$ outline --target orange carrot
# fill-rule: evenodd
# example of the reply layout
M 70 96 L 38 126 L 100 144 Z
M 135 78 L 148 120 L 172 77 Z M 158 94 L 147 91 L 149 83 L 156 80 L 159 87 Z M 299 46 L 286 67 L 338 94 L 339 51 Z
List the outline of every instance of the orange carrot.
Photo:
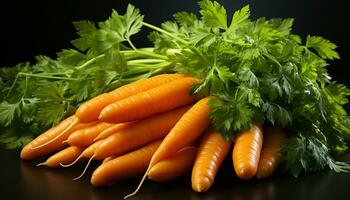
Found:
M 148 174 L 148 176 L 151 180 L 158 181 L 168 181 L 176 179 L 186 174 L 186 173 L 191 171 L 193 164 L 195 160 L 197 149 L 197 147 L 191 146 L 187 146 L 189 147 L 185 147 L 172 156 L 155 164 L 150 170 Z
M 157 163 L 162 160 L 172 155 L 193 141 L 202 134 L 202 133 L 210 124 L 210 120 L 209 116 L 210 108 L 208 102 L 211 97 L 207 97 L 199 101 L 186 112 L 175 125 L 164 139 L 162 143 L 153 156 L 145 174 L 142 179 L 136 190 L 132 193 L 124 197 L 125 198 L 131 197 L 137 193 L 148 174 L 150 169 Z
M 195 162 L 192 171 L 192 175 L 191 179 L 192 185 L 192 189 L 197 192 L 202 192 L 206 191 L 210 188 L 214 181 L 216 175 L 222 163 L 227 155 L 229 151 L 231 146 L 231 142 L 224 140 L 219 132 L 208 129 L 203 137 L 199 147 Z
M 177 122 L 181 117 L 191 106 L 185 106 L 168 112 L 161 113 L 136 122 L 131 126 L 120 131 L 106 138 L 104 142 L 96 149 L 94 157 L 98 159 L 103 159 L 109 156 L 114 155 L 118 156 L 123 154 L 131 150 L 141 147 L 146 144 L 152 141 L 164 138 Z
M 80 121 L 81 122 L 89 122 L 97 120 L 100 113 L 104 107 L 112 103 L 133 95 L 150 89 L 164 84 L 175 80 L 183 78 L 184 76 L 180 74 L 163 74 L 149 78 L 136 81 L 118 88 L 110 92 L 99 95 L 84 103 L 77 109 L 76 114 Z
M 45 165 L 52 168 L 59 167 L 61 163 L 62 164 L 66 164 L 69 163 L 73 161 L 80 155 L 83 150 L 83 148 L 82 147 L 74 146 L 70 146 L 58 152 L 50 157 L 43 163 L 38 164 L 37 166 L 44 165 Z
M 103 159 L 102 164 L 103 164 L 111 160 L 112 160 L 118 156 L 111 155 L 113 156 L 105 157 L 107 158 Z
M 101 165 L 94 171 L 92 175 L 91 180 L 92 185 L 97 186 L 103 186 L 115 182 L 117 182 L 143 174 L 146 170 L 150 160 L 153 154 L 156 150 L 160 144 L 162 140 L 157 140 L 139 149 L 124 155 L 111 160 Z
M 256 174 L 260 157 L 261 150 L 263 141 L 263 136 L 262 131 L 260 126 L 253 125 L 250 130 L 246 130 L 239 133 L 237 133 L 233 150 L 232 157 L 234 169 L 238 177 L 244 180 L 248 179 L 252 177 Z
M 92 125 L 97 122 L 85 123 L 86 124 L 82 123 L 79 124 L 69 131 L 62 135 L 61 133 L 74 121 L 78 118 L 74 115 L 72 116 L 67 118 L 59 123 L 59 124 L 40 135 L 24 147 L 21 152 L 21 158 L 27 160 L 35 159 L 36 158 L 56 151 L 62 149 L 68 145 L 66 144 L 62 144 L 62 141 L 66 140 L 72 132 Z M 49 141 L 53 140 L 54 139 L 55 140 L 49 143 L 50 144 L 45 145 L 45 148 L 36 148 L 48 142 Z
M 68 144 L 72 146 L 79 146 L 86 147 L 92 144 L 93 143 L 95 138 L 103 131 L 115 125 L 116 124 L 112 124 L 103 122 L 100 122 L 92 126 L 82 129 L 80 129 L 76 131 L 71 134 L 70 135 L 67 140 Z
M 123 123 L 115 124 L 111 127 L 104 130 L 94 139 L 96 141 L 97 140 L 106 138 L 115 133 L 123 129 L 130 127 L 134 122 L 125 122 L 127 123 Z
M 274 172 L 278 165 L 281 158 L 281 154 L 280 150 L 284 139 L 285 139 L 286 135 L 285 131 L 280 127 L 276 125 L 270 125 L 265 129 L 264 136 L 264 140 L 262 149 L 260 159 L 256 176 L 259 179 L 268 177 Z
M 144 118 L 149 116 L 176 108 L 190 103 L 194 101 L 194 97 L 190 95 L 190 92 L 192 85 L 198 82 L 198 79 L 190 77 L 186 77 L 181 79 L 173 81 L 155 88 L 139 93 L 116 102 L 109 105 L 104 108 L 101 112 L 99 119 L 102 121 L 110 123 L 116 123 L 127 122 L 136 120 Z

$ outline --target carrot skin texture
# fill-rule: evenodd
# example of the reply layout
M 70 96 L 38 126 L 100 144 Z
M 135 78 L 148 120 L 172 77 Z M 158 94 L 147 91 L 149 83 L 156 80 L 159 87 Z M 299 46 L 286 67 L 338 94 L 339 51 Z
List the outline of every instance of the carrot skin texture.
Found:
M 210 113 L 210 107 L 208 104 L 208 102 L 211 97 L 207 97 L 202 99 L 195 104 L 184 114 L 167 135 L 164 139 L 162 143 L 153 156 L 149 167 L 152 168 L 154 164 L 174 154 L 182 148 L 188 145 L 201 135 L 210 124 L 209 111 Z
M 264 134 L 264 140 L 262 149 L 260 159 L 256 176 L 259 179 L 265 178 L 270 176 L 274 172 L 277 167 L 282 156 L 280 150 L 283 142 L 286 137 L 286 133 L 281 127 L 274 125 L 270 125 L 265 129 Z
M 205 192 L 210 188 L 214 181 L 216 175 L 222 163 L 226 157 L 229 152 L 231 145 L 232 141 L 227 141 L 222 137 L 220 133 L 212 130 L 208 129 L 205 134 L 200 144 L 194 165 L 192 171 L 191 181 L 192 185 L 192 189 L 197 192 Z
M 94 139 L 104 130 L 113 126 L 114 124 L 107 123 L 103 122 L 100 122 L 92 126 L 82 129 L 80 129 L 71 133 L 67 140 L 68 144 L 72 146 L 79 146 L 86 147 L 94 143 Z
M 88 101 L 84 103 L 77 109 L 76 114 L 80 121 L 81 122 L 89 122 L 97 120 L 100 113 L 104 107 L 112 103 L 133 95 L 147 90 L 177 79 L 183 78 L 184 76 L 180 74 L 164 74 L 156 76 L 150 78 L 139 80 L 129 84 L 120 87 L 110 92 L 99 95 Z
M 112 160 L 118 156 L 114 156 L 113 154 L 113 156 L 109 156 L 104 159 L 103 158 L 102 164 L 103 164 L 111 160 Z
M 195 160 L 197 149 L 197 147 L 189 146 L 182 149 L 172 156 L 167 159 L 161 161 L 154 165 L 150 170 L 148 174 L 148 177 L 152 180 L 161 182 L 174 180 L 184 175 L 188 172 L 190 172 Z
M 99 140 L 95 142 L 84 150 L 82 153 L 82 158 L 90 158 L 94 155 L 97 148 L 103 143 L 105 139 L 100 139 L 102 140 Z M 96 160 L 98 159 L 96 158 L 95 158 Z
M 237 133 L 233 150 L 232 157 L 234 169 L 238 177 L 244 180 L 250 179 L 256 174 L 260 157 L 261 150 L 263 141 L 263 136 L 262 131 L 260 126 L 253 125 L 251 129 L 247 130 Z
M 70 146 L 58 152 L 50 157 L 46 160 L 45 165 L 52 168 L 59 167 L 60 167 L 60 163 L 65 164 L 67 164 L 75 160 L 81 153 L 84 149 L 82 147 L 74 146 Z
M 146 144 L 152 141 L 160 139 L 165 137 L 181 117 L 191 106 L 185 106 L 180 108 L 149 117 L 145 119 L 137 121 L 133 125 L 118 132 L 112 135 L 105 139 L 103 143 L 96 149 L 95 154 L 96 159 L 103 159 L 109 156 L 114 155 L 118 156 L 123 154 L 131 150 L 141 147 Z
M 106 106 L 101 112 L 99 116 L 99 120 L 110 123 L 117 123 L 128 122 L 138 120 L 159 113 L 171 110 L 178 107 L 186 105 L 193 102 L 195 100 L 193 96 L 190 95 L 190 91 L 193 84 L 197 83 L 199 80 L 195 78 L 190 77 L 186 77 L 181 79 L 173 81 L 163 85 L 148 90 L 144 92 L 139 93 Z
M 57 125 L 43 133 L 26 145 L 23 148 L 21 152 L 20 157 L 25 160 L 31 160 L 36 158 L 62 149 L 68 145 L 66 144 L 61 143 L 68 138 L 71 133 L 75 131 L 92 125 L 96 123 L 97 122 L 85 123 L 80 123 L 78 124 L 73 128 L 54 141 L 46 145 L 45 147 L 41 148 L 33 149 L 33 148 L 43 144 L 60 134 L 63 131 L 74 121 L 78 118 L 74 115 L 71 115 L 73 116 L 67 118 L 62 121 Z
M 137 150 L 131 152 L 122 156 L 116 158 L 102 164 L 93 172 L 91 179 L 91 184 L 94 186 L 103 186 L 112 183 L 117 182 L 141 175 L 146 171 L 147 167 L 152 156 L 160 144 L 162 140 L 157 140 Z
M 123 129 L 130 127 L 134 122 L 125 122 L 127 123 L 123 123 L 115 124 L 111 127 L 104 130 L 94 139 L 95 141 L 100 139 L 104 139 L 117 132 Z

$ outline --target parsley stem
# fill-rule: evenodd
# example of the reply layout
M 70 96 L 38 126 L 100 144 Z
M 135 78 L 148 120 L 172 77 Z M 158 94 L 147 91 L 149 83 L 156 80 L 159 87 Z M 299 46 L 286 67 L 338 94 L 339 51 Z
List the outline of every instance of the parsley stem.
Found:
M 167 31 L 165 31 L 165 30 L 155 26 L 151 24 L 145 23 L 147 22 L 142 22 L 143 25 L 147 27 L 157 31 L 163 33 L 184 44 L 188 44 L 188 42 L 187 41 L 172 34 Z
M 100 55 L 99 55 L 89 60 L 81 65 L 76 67 L 76 69 L 81 69 L 91 64 L 96 61 L 96 60 L 104 57 L 105 55 L 106 54 L 102 54 Z
M 16 77 L 13 83 L 12 84 L 10 89 L 7 94 L 6 98 L 9 97 L 9 96 L 11 93 L 16 83 L 21 72 L 20 72 L 18 73 L 17 73 Z
M 168 58 L 168 57 L 163 55 L 154 53 L 150 51 L 145 50 L 141 50 L 137 49 L 135 50 L 123 50 L 119 52 L 122 53 L 135 53 L 137 54 L 149 56 L 157 58 L 164 59 L 164 60 Z
M 137 49 L 134 45 L 130 39 L 129 37 L 127 40 L 127 41 L 132 48 L 132 49 L 137 50 Z
M 39 74 L 33 74 L 29 73 L 19 72 L 19 75 L 21 75 L 29 77 L 44 78 L 50 79 L 65 80 L 69 80 L 76 81 L 79 79 L 74 78 L 64 77 L 60 77 L 50 76 Z
M 144 64 L 153 63 L 157 63 L 164 62 L 164 60 L 162 59 L 137 59 L 139 60 L 135 60 L 127 61 L 128 66 L 129 65 L 136 64 Z

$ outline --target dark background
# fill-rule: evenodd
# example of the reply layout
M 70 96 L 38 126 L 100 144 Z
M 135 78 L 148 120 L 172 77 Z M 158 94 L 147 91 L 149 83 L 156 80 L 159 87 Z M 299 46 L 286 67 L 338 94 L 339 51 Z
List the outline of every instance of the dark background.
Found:
M 28 61 L 33 61 L 33 57 L 40 54 L 55 57 L 55 53 L 64 48 L 69 48 L 73 46 L 69 42 L 77 37 L 72 22 L 85 19 L 97 22 L 107 19 L 113 9 L 123 13 L 128 3 L 131 3 L 138 7 L 145 16 L 145 20 L 150 23 L 158 25 L 163 21 L 172 19 L 172 13 L 183 10 L 194 12 L 198 11 L 197 0 L 191 0 L 101 0 L 97 1 L 89 0 L 64 0 L 34 1 L 12 0 L 0 4 L 0 11 L 1 29 L 0 34 L 1 53 L 0 66 L 12 66 L 20 62 Z M 291 17 L 295 18 L 295 22 L 293 32 L 301 35 L 304 39 L 308 34 L 322 36 L 337 44 L 341 60 L 332 61 L 328 69 L 332 77 L 336 80 L 350 86 L 349 80 L 347 77 L 347 66 L 350 60 L 349 54 L 350 50 L 349 12 L 344 0 L 225 0 L 221 0 L 220 3 L 225 6 L 230 15 L 236 10 L 247 4 L 251 6 L 252 18 L 256 18 L 264 16 L 268 18 L 276 17 L 287 18 Z M 146 38 L 147 30 L 145 30 L 133 39 L 137 45 L 142 46 L 149 44 Z

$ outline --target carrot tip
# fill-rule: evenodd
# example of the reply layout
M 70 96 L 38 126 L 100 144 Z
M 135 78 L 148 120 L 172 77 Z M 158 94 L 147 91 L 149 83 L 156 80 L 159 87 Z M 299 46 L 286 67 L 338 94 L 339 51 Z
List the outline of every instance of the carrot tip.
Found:
M 64 140 L 63 142 L 62 140 L 62 144 L 68 143 L 68 140 Z
M 80 179 L 82 176 L 83 178 L 83 176 L 88 168 L 88 167 L 93 159 L 94 157 L 93 155 L 89 160 L 82 173 L 80 173 L 82 174 L 77 177 L 73 179 L 74 181 Z
M 42 166 L 46 166 L 46 162 L 41 162 L 43 163 L 40 163 L 36 165 L 37 167 Z

